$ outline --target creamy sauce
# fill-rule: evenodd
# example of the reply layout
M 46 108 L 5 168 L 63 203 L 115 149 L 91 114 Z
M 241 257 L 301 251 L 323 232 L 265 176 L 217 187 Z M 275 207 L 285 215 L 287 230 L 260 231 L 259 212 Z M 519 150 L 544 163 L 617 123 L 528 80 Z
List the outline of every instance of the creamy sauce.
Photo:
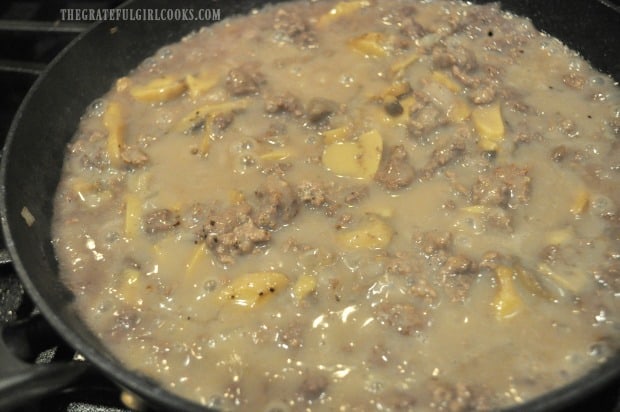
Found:
M 91 328 L 128 367 L 153 377 L 169 390 L 204 405 L 229 410 L 487 410 L 523 402 L 573 380 L 614 354 L 619 344 L 620 183 L 620 91 L 611 78 L 597 72 L 558 41 L 536 31 L 529 21 L 500 11 L 497 7 L 439 1 L 353 1 L 296 2 L 268 7 L 250 16 L 228 19 L 162 49 L 121 80 L 86 112 L 69 150 L 55 201 L 54 242 L 63 278 L 76 296 L 76 305 Z

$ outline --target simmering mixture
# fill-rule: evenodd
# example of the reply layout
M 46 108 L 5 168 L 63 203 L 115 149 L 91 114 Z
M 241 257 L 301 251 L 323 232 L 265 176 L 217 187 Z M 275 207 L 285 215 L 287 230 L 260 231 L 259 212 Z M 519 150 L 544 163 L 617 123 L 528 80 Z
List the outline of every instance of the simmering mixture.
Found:
M 76 305 L 94 331 L 127 366 L 156 379 L 170 391 L 211 407 L 254 411 L 487 410 L 522 402 L 573 380 L 618 351 L 620 340 L 620 91 L 611 78 L 599 73 L 557 40 L 536 31 L 529 21 L 500 11 L 497 4 L 479 6 L 450 1 L 352 0 L 287 3 L 224 21 L 193 34 L 150 57 L 88 109 L 69 148 L 55 202 L 54 241 L 63 278 L 76 295 Z

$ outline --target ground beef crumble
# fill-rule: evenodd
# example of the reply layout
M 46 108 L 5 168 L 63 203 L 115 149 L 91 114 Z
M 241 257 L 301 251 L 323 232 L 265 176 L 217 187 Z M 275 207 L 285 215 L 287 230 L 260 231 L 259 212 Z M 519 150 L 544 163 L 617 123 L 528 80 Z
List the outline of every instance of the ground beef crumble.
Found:
M 415 171 L 413 167 L 409 162 L 407 153 L 403 145 L 397 145 L 390 149 L 384 157 L 375 178 L 376 181 L 389 190 L 399 190 L 407 187 L 414 181 L 415 175 Z
M 265 244 L 271 237 L 270 232 L 257 226 L 252 217 L 252 207 L 246 203 L 242 203 L 224 208 L 213 205 L 204 212 L 204 223 L 198 233 L 198 240 L 206 243 L 207 247 L 216 254 L 220 262 L 227 264 L 234 263 L 234 256 L 251 253 L 257 245 Z
M 499 166 L 479 176 L 478 180 L 472 188 L 472 199 L 475 204 L 480 204 L 490 206 L 508 207 L 513 208 L 528 202 L 530 193 L 531 179 L 528 175 L 528 168 L 513 164 L 505 166 Z

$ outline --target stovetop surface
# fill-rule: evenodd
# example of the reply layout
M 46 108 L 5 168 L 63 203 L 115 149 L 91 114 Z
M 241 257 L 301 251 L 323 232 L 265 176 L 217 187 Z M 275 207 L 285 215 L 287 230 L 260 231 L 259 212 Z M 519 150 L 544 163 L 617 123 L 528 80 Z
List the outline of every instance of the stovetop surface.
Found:
M 3 0 L 0 4 L 0 143 L 3 144 L 12 119 L 27 91 L 46 66 L 88 23 L 63 25 L 58 22 L 61 8 L 111 8 L 120 5 L 121 0 Z M 127 412 L 120 400 L 120 391 L 104 377 L 91 375 L 75 388 L 64 392 L 53 394 L 40 401 L 28 405 L 19 410 L 33 412 Z M 12 266 L 2 239 L 0 237 L 0 327 L 36 316 L 38 311 L 26 294 Z M 592 397 L 566 411 L 620 412 L 620 380 Z M 60 341 L 57 345 L 39 354 L 36 363 L 69 361 L 75 354 L 72 349 Z M 608 0 L 613 3 L 620 0 Z

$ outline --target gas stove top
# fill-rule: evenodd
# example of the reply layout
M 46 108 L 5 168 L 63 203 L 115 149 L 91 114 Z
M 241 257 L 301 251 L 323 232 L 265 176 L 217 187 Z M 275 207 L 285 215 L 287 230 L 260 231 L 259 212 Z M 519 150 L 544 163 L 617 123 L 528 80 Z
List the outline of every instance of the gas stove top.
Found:
M 3 0 L 0 5 L 0 143 L 4 143 L 11 121 L 28 90 L 52 59 L 74 38 L 89 27 L 92 23 L 60 21 L 60 9 L 71 8 L 107 9 L 120 5 L 120 0 Z M 25 292 L 16 274 L 4 243 L 0 237 L 0 326 L 4 331 L 4 339 L 20 357 L 30 363 L 56 363 L 79 362 L 82 357 L 61 340 L 47 324 Z M 114 412 L 129 411 L 121 400 L 121 391 L 112 383 L 94 370 L 88 372 L 79 382 L 64 390 L 46 394 L 39 400 L 30 402 L 15 410 L 34 412 Z M 620 412 L 620 382 L 616 382 L 566 411 Z M 7 378 L 7 364 L 0 361 L 0 394 L 2 390 L 2 381 Z M 617 0 L 604 0 L 613 3 Z
M 60 22 L 60 10 L 64 8 L 79 8 L 106 9 L 118 6 L 122 1 L 112 0 L 73 1 L 69 0 L 3 0 L 0 5 L 0 141 L 3 145 L 13 117 L 28 90 L 52 59 L 80 33 L 89 28 L 92 22 Z M 80 358 L 78 354 L 61 340 L 47 324 L 25 292 L 14 270 L 3 239 L 0 239 L 0 325 L 4 332 L 4 340 L 19 357 L 29 363 L 66 363 Z M 78 383 L 64 390 L 45 395 L 40 400 L 28 402 L 15 411 L 74 412 L 112 412 L 127 411 L 120 399 L 121 392 L 116 386 L 95 371 L 89 372 Z M 2 388 L 2 381 L 8 377 L 7 370 L 12 366 L 0 355 L 0 392 Z

